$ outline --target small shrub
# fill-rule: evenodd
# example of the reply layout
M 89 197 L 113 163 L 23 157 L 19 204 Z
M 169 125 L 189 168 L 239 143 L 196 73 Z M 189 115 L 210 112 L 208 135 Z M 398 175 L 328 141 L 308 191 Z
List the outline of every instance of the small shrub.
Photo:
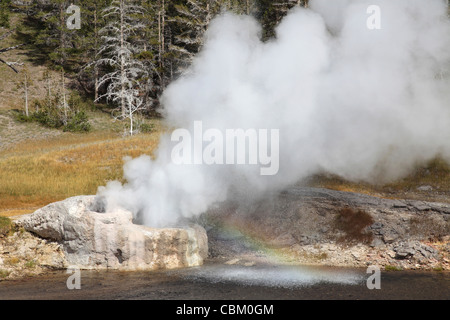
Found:
M 63 121 L 57 116 L 47 110 L 39 110 L 41 111 L 36 111 L 33 115 L 34 120 L 46 127 L 53 128 L 59 128 L 63 125 Z
M 347 242 L 351 243 L 355 242 L 366 243 L 370 243 L 372 240 L 372 234 L 365 232 L 365 228 L 373 224 L 374 221 L 371 215 L 366 212 L 362 210 L 355 210 L 348 208 L 342 208 L 338 213 L 335 219 L 335 227 L 339 230 L 344 232 L 346 235 L 339 239 L 342 242 Z
M 72 117 L 68 120 L 67 124 L 64 127 L 63 131 L 76 132 L 86 132 L 90 131 L 91 127 L 90 123 L 89 122 L 87 114 L 83 111 L 79 111 L 74 113 Z
M 10 265 L 15 265 L 19 263 L 20 261 L 21 260 L 17 257 L 11 257 L 9 258 L 5 261 L 5 262 Z
M 0 217 L 0 237 L 3 237 L 8 235 L 12 228 L 12 224 L 11 219 L 10 219 L 6 217 Z
M 35 267 L 36 265 L 36 261 L 34 260 L 30 260 L 26 262 L 25 265 L 26 268 L 30 268 L 30 269 Z
M 25 113 L 21 112 L 15 112 L 14 114 L 14 118 L 18 121 L 24 123 L 30 122 L 34 121 L 33 117 L 31 115 L 27 116 L 26 115 Z
M 0 279 L 2 279 L 8 277 L 10 273 L 9 271 L 2 269 L 0 269 Z
M 39 123 L 44 126 L 51 128 L 59 128 L 64 125 L 63 118 L 61 112 L 57 106 L 57 99 L 34 100 L 35 111 L 32 115 L 33 120 Z
M 65 111 L 60 106 L 60 97 L 56 95 L 52 97 L 48 97 L 42 100 L 35 100 L 33 103 L 35 111 L 27 117 L 23 113 L 19 113 L 15 116 L 17 120 L 23 122 L 28 122 L 35 121 L 48 128 L 63 129 L 63 131 L 76 132 L 88 132 L 91 128 L 88 117 L 85 111 L 86 107 L 86 104 L 80 96 L 76 94 L 71 94 L 68 99 L 69 108 Z
M 325 252 L 321 252 L 321 253 L 317 255 L 317 259 L 320 260 L 326 260 L 328 258 L 328 254 Z
M 71 91 L 69 95 L 68 100 L 67 102 L 71 109 L 77 111 L 90 110 L 94 111 L 96 108 L 94 103 L 85 97 L 80 96 L 78 92 L 74 91 Z
M 153 132 L 155 128 L 153 124 L 142 123 L 139 125 L 139 129 L 141 133 L 149 133 Z

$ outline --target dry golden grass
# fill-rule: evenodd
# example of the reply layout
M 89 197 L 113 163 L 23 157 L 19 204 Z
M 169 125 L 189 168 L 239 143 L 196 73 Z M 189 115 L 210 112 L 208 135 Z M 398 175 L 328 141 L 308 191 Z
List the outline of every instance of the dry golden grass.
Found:
M 373 184 L 366 182 L 356 182 L 348 181 L 338 176 L 326 174 L 315 175 L 309 179 L 309 185 L 313 187 L 319 187 L 348 192 L 355 192 L 375 196 L 387 198 L 406 198 L 442 202 L 450 202 L 450 164 L 439 157 L 436 158 L 426 163 L 418 164 L 415 169 L 408 175 L 402 178 L 392 182 L 384 184 Z M 430 191 L 422 191 L 418 188 L 422 186 L 428 186 L 433 189 Z
M 12 109 L 23 109 L 23 90 L 17 87 L 17 83 L 21 78 L 20 74 L 16 74 L 4 64 L 0 64 L 0 137 L 0 216 L 14 216 L 32 212 L 46 204 L 72 196 L 86 194 L 95 194 L 98 187 L 106 184 L 108 180 L 122 179 L 123 157 L 137 157 L 144 154 L 151 154 L 158 144 L 161 127 L 160 121 L 153 119 L 144 121 L 155 126 L 152 134 L 142 134 L 131 137 L 121 138 L 124 123 L 112 121 L 109 113 L 92 110 L 88 112 L 93 131 L 87 134 L 64 133 L 59 130 L 45 128 L 35 123 L 20 123 L 14 120 Z M 45 86 L 47 82 L 44 78 L 44 72 L 48 72 L 53 80 L 52 91 L 56 88 L 60 75 L 39 62 L 35 55 L 31 55 L 27 46 L 1 54 L 3 58 L 12 61 L 21 61 L 28 69 L 33 84 L 29 91 L 29 99 L 43 98 L 47 92 Z M 18 26 L 24 15 L 13 13 L 11 17 L 12 27 Z M 12 36 L 2 40 L 0 47 L 15 44 L 18 40 Z M 23 25 L 22 32 L 29 33 L 34 31 Z M 0 35 L 7 31 L 0 31 Z
M 27 141 L 19 144 L 10 149 L 0 152 L 0 216 L 12 216 L 31 212 L 42 206 L 52 202 L 61 200 L 71 196 L 86 194 L 95 194 L 99 186 L 105 185 L 107 181 L 121 179 L 124 157 L 137 157 L 144 154 L 151 155 L 158 145 L 160 133 L 156 130 L 154 133 L 122 138 L 113 133 L 71 134 L 65 134 L 46 140 Z
M 334 175 L 323 174 L 319 174 L 314 176 L 310 177 L 308 184 L 313 187 L 317 187 L 330 189 L 339 191 L 350 192 L 355 192 L 375 196 L 380 196 L 375 186 L 368 184 L 360 182 L 356 182 L 348 181 L 344 179 Z

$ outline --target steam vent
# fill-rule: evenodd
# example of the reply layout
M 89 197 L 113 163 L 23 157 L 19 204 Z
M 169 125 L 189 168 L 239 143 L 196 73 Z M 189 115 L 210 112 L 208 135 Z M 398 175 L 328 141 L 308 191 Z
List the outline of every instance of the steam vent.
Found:
M 31 214 L 20 217 L 16 222 L 16 224 L 41 237 L 59 243 L 64 254 L 68 266 L 77 266 L 83 269 L 151 270 L 158 269 L 169 269 L 202 265 L 208 253 L 208 244 L 206 232 L 202 227 L 194 224 L 178 228 L 165 228 L 157 229 L 135 224 L 134 225 L 131 212 L 124 210 L 102 213 L 95 210 L 95 196 L 78 196 L 51 204 L 38 210 Z

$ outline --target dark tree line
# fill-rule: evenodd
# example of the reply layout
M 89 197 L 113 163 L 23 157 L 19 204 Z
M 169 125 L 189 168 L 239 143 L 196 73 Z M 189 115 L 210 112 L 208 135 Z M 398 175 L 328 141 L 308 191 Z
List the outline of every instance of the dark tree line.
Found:
M 307 1 L 301 0 L 74 0 L 1 0 L 0 11 L 0 26 L 9 27 L 11 11 L 26 13 L 24 23 L 33 26 L 35 32 L 28 44 L 36 49 L 46 62 L 72 80 L 71 85 L 76 87 L 97 102 L 108 102 L 121 108 L 121 115 L 125 117 L 126 96 L 140 105 L 133 107 L 145 113 L 153 112 L 158 106 L 159 97 L 169 83 L 183 73 L 203 44 L 203 36 L 211 20 L 225 10 L 240 14 L 254 15 L 263 25 L 263 41 L 274 37 L 274 28 L 291 7 L 298 6 L 307 6 Z M 65 11 L 71 5 L 77 5 L 81 10 L 81 29 L 68 29 L 67 20 L 73 13 Z M 129 8 L 127 12 L 118 12 L 125 7 Z

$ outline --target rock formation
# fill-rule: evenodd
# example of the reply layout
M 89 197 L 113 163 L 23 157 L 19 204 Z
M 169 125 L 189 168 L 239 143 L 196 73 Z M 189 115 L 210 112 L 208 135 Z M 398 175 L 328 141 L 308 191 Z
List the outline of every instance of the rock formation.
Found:
M 450 204 L 412 200 L 386 199 L 355 193 L 314 188 L 292 187 L 280 193 L 252 203 L 232 202 L 222 203 L 196 219 L 202 226 L 191 224 L 176 228 L 156 229 L 134 224 L 132 214 L 126 210 L 103 213 L 94 196 L 79 196 L 48 205 L 32 214 L 20 217 L 15 221 L 15 225 L 29 232 L 22 232 L 16 228 L 15 234 L 0 241 L 0 280 L 30 273 L 37 273 L 49 268 L 60 269 L 75 266 L 86 269 L 149 270 L 155 269 L 200 266 L 207 257 L 212 262 L 221 262 L 251 266 L 258 262 L 306 264 L 354 267 L 377 265 L 383 268 L 406 269 L 435 269 L 450 270 Z M 343 208 L 351 209 L 355 214 L 360 210 L 365 213 L 350 220 L 341 220 Z M 366 220 L 364 225 L 358 225 L 362 218 Z
M 44 207 L 29 215 L 22 216 L 16 220 L 15 224 L 40 237 L 59 243 L 62 249 L 68 266 L 77 266 L 84 269 L 150 270 L 156 269 L 197 266 L 202 264 L 208 253 L 208 246 L 206 232 L 202 227 L 192 224 L 182 227 L 158 229 L 151 228 L 133 223 L 132 213 L 124 210 L 104 213 L 96 211 L 95 196 L 76 196 Z
M 337 266 L 364 267 L 368 265 L 376 265 L 401 269 L 441 269 L 450 270 L 450 204 L 412 200 L 394 199 L 387 199 L 356 193 L 317 188 L 310 188 L 293 186 L 278 194 L 266 198 L 256 203 L 245 204 L 239 203 L 227 203 L 211 210 L 205 216 L 205 224 L 208 234 L 211 258 L 221 258 L 227 260 L 239 258 L 242 263 L 260 258 L 264 252 L 276 253 L 278 259 L 293 263 Z M 351 209 L 356 216 L 343 222 L 339 220 L 342 209 Z M 359 231 L 358 223 L 366 219 L 366 225 Z M 361 218 L 356 215 L 357 211 L 363 211 Z

